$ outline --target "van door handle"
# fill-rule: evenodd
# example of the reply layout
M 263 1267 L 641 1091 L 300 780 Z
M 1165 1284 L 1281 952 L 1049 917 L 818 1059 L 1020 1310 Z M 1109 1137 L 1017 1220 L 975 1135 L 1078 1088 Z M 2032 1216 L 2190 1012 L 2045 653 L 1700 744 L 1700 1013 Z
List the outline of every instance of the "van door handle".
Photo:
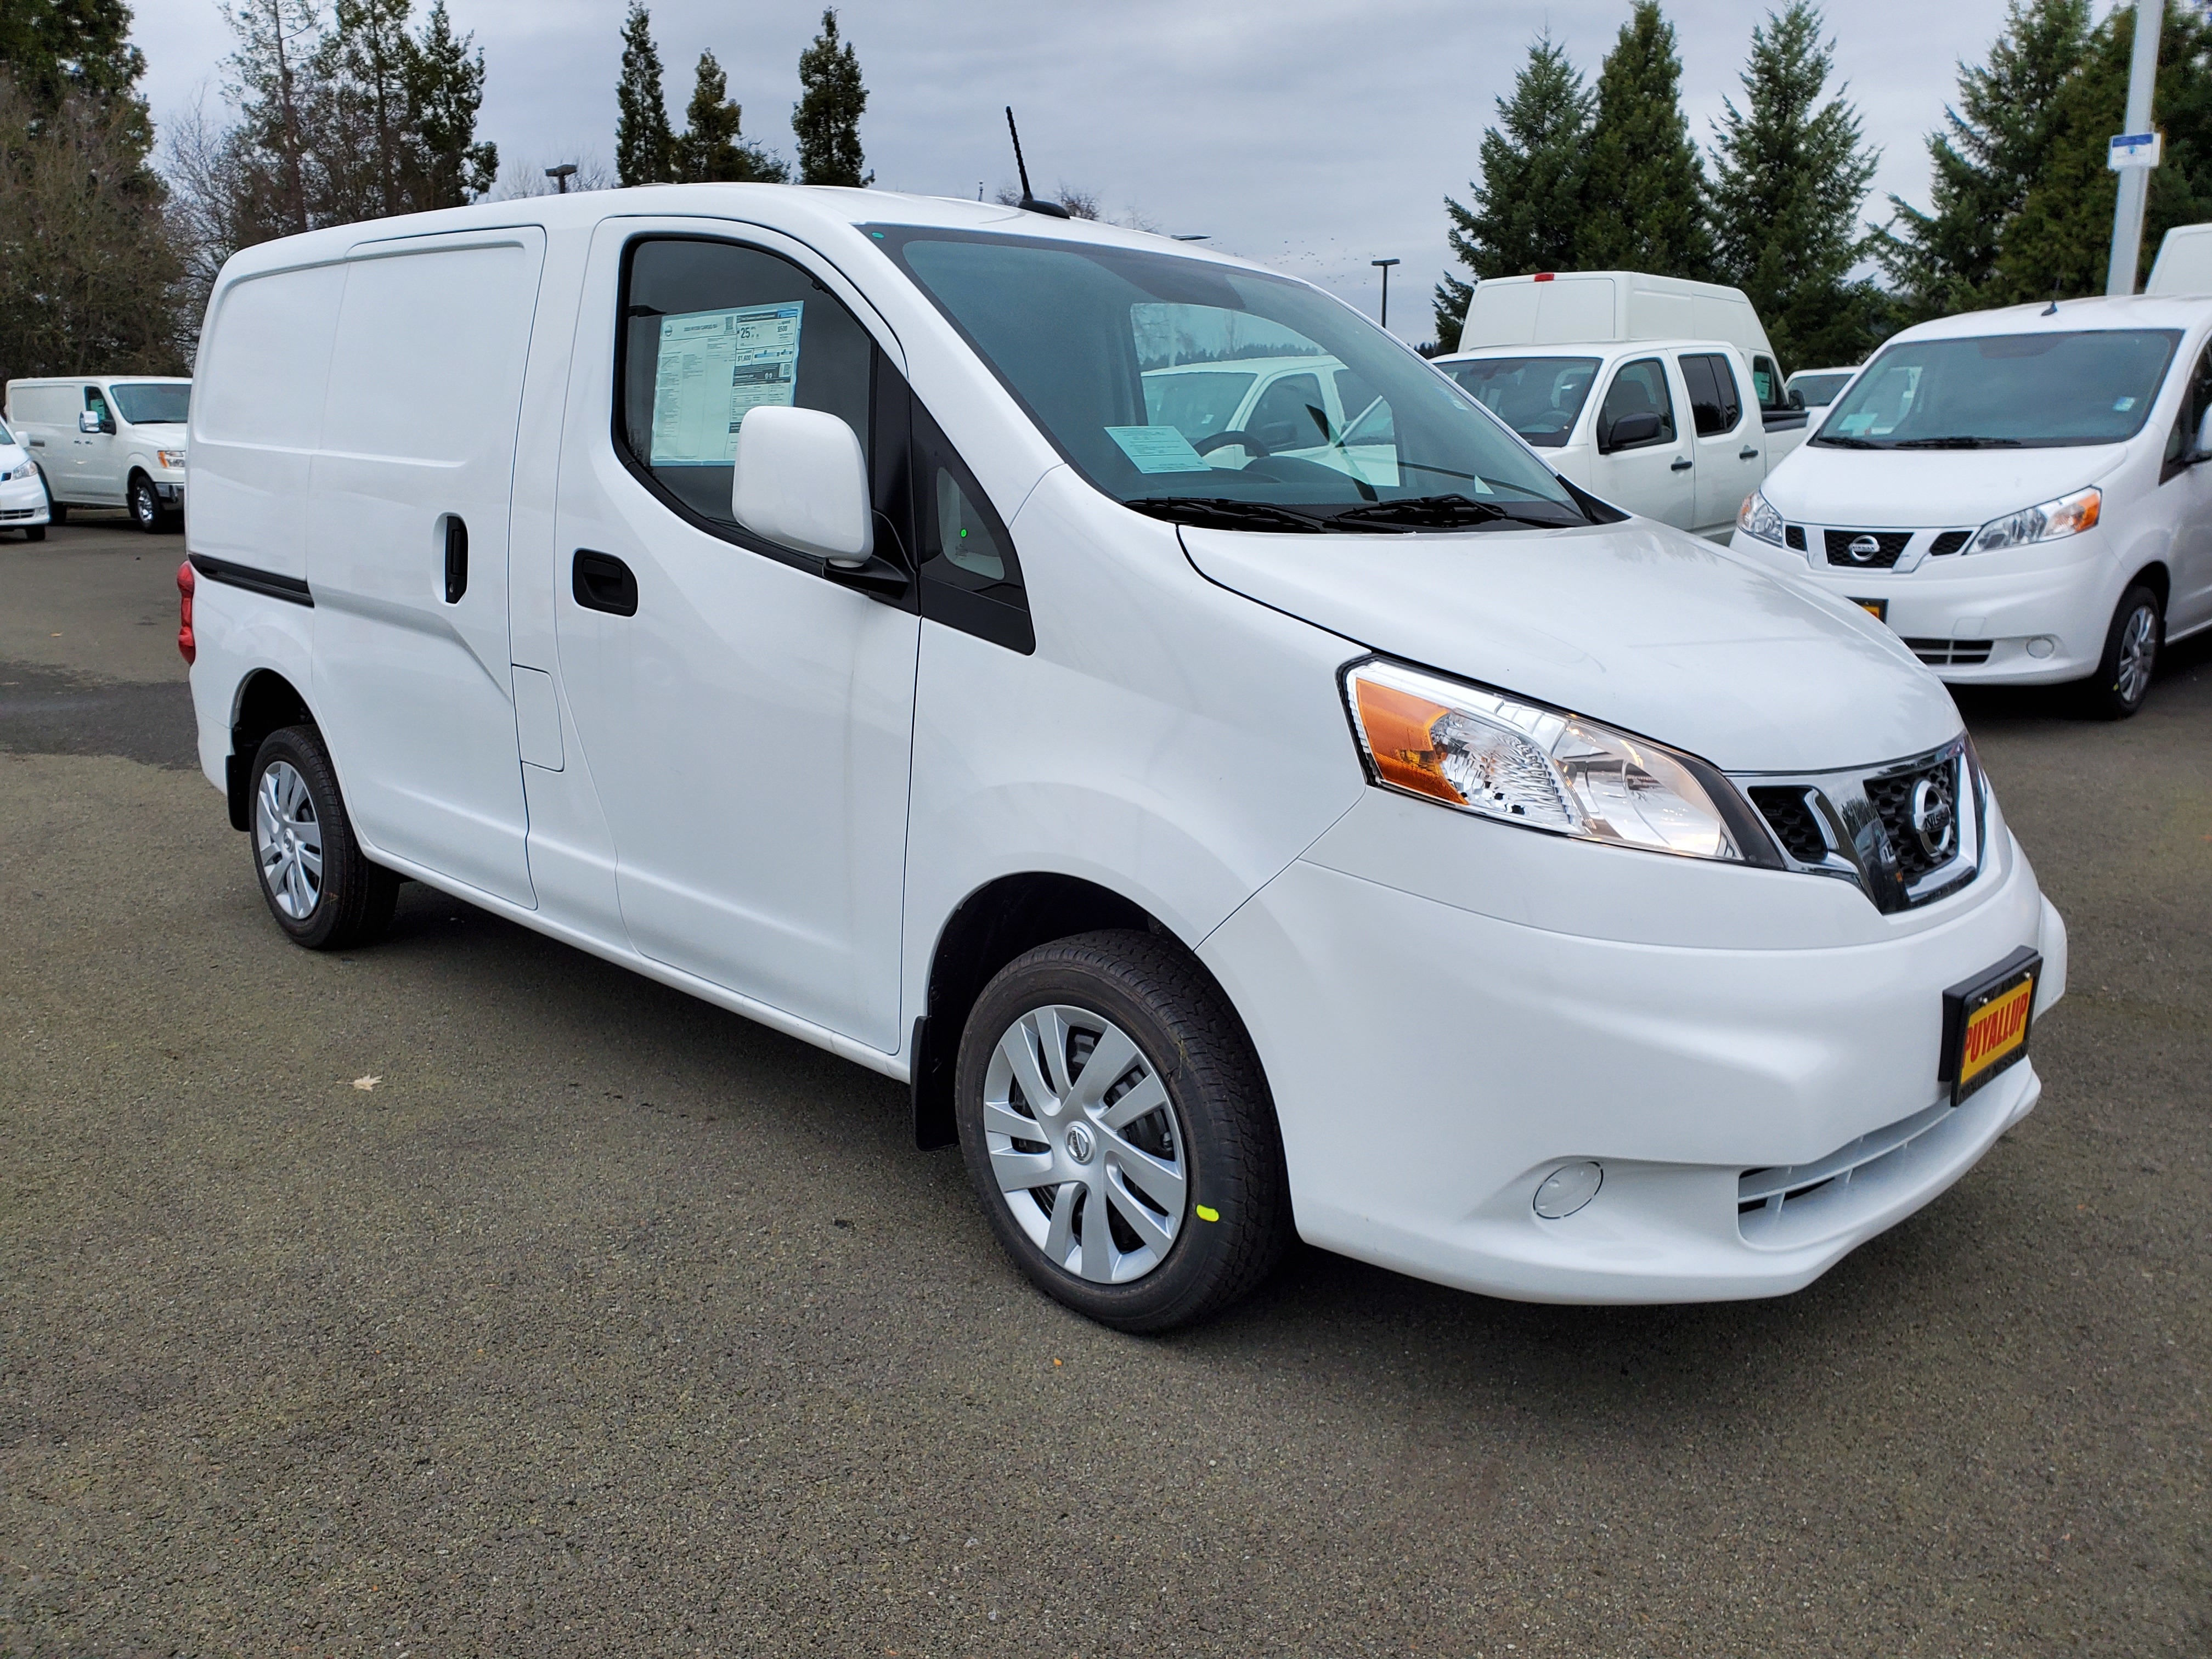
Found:
M 633 571 L 621 559 L 599 551 L 579 548 L 574 553 L 572 569 L 572 592 L 577 605 L 583 608 L 623 617 L 635 616 L 639 605 L 639 592 Z
M 1676 459 L 1669 469 L 1674 471 L 1689 471 L 1694 464 L 1687 457 Z
M 465 521 L 457 515 L 448 514 L 445 521 L 445 599 L 448 605 L 457 604 L 465 592 L 468 580 L 468 536 Z
M 1739 459 L 1744 460 L 1752 460 L 1759 458 L 1759 451 L 1754 447 L 1747 447 L 1740 452 Z

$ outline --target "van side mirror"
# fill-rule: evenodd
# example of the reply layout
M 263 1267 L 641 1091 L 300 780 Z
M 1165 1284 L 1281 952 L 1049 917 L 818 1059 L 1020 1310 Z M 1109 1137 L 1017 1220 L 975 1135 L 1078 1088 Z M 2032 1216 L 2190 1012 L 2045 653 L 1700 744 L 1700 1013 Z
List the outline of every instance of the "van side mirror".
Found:
M 1649 412 L 1626 415 L 1617 419 L 1605 434 L 1601 448 L 1605 453 L 1624 447 L 1652 441 L 1660 435 L 1661 422 L 1658 414 Z
M 2191 460 L 2195 461 L 2212 460 L 2212 407 L 2208 407 L 2200 422 L 2196 436 L 2194 449 Z
M 80 412 L 76 427 L 81 434 L 88 434 L 100 433 L 104 424 L 100 416 L 94 411 L 88 410 Z
M 1792 388 L 1787 394 L 1787 406 L 1794 410 L 1802 410 L 1806 407 L 1802 389 Z
M 739 425 L 733 467 L 731 509 L 739 525 L 768 539 L 846 568 L 864 565 L 872 551 L 872 518 L 865 459 L 859 440 L 844 420 L 823 411 L 765 404 L 747 410 Z

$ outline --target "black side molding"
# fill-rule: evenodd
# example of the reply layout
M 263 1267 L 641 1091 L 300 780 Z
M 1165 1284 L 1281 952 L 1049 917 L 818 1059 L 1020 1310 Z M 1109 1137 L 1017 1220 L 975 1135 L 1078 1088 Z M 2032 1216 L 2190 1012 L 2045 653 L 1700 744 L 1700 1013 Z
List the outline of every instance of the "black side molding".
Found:
M 264 571 L 195 552 L 187 556 L 197 576 L 310 608 L 314 605 L 309 584 L 304 580 Z

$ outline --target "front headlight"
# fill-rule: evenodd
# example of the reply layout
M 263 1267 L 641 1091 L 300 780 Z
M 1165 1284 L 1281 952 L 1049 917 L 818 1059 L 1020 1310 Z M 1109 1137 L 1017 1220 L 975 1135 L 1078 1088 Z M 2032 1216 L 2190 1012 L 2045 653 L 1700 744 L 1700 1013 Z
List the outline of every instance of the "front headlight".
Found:
M 1370 774 L 1376 783 L 1504 823 L 1620 846 L 1682 855 L 1766 865 L 1778 863 L 1725 779 L 1695 758 L 1568 714 L 1376 659 L 1346 671 L 1345 693 Z
M 160 465 L 166 469 L 182 470 L 185 465 L 187 451 L 182 449 L 172 450 L 156 450 L 156 456 Z
M 2101 492 L 2092 487 L 1991 521 L 1978 531 L 1966 549 L 1969 553 L 1998 550 L 2061 538 L 2094 528 L 2100 518 Z
M 27 459 L 19 465 L 0 476 L 7 481 L 13 481 L 31 478 L 38 476 L 39 469 L 34 460 Z
M 1737 529 L 1750 536 L 1778 545 L 1784 544 L 1785 526 L 1783 516 L 1766 500 L 1761 492 L 1755 491 L 1746 497 L 1740 509 L 1737 520 Z

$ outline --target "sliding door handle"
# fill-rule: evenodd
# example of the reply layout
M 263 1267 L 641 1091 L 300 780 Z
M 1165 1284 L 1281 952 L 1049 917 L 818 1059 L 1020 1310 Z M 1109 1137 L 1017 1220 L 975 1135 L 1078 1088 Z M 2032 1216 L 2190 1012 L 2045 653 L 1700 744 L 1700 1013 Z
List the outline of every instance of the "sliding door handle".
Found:
M 445 520 L 445 600 L 449 605 L 457 604 L 465 592 L 468 581 L 468 534 L 465 521 L 457 515 L 448 514 Z
M 640 593 L 634 574 L 623 562 L 611 555 L 587 549 L 576 550 L 572 566 L 572 593 L 579 607 L 625 617 L 637 614 Z

